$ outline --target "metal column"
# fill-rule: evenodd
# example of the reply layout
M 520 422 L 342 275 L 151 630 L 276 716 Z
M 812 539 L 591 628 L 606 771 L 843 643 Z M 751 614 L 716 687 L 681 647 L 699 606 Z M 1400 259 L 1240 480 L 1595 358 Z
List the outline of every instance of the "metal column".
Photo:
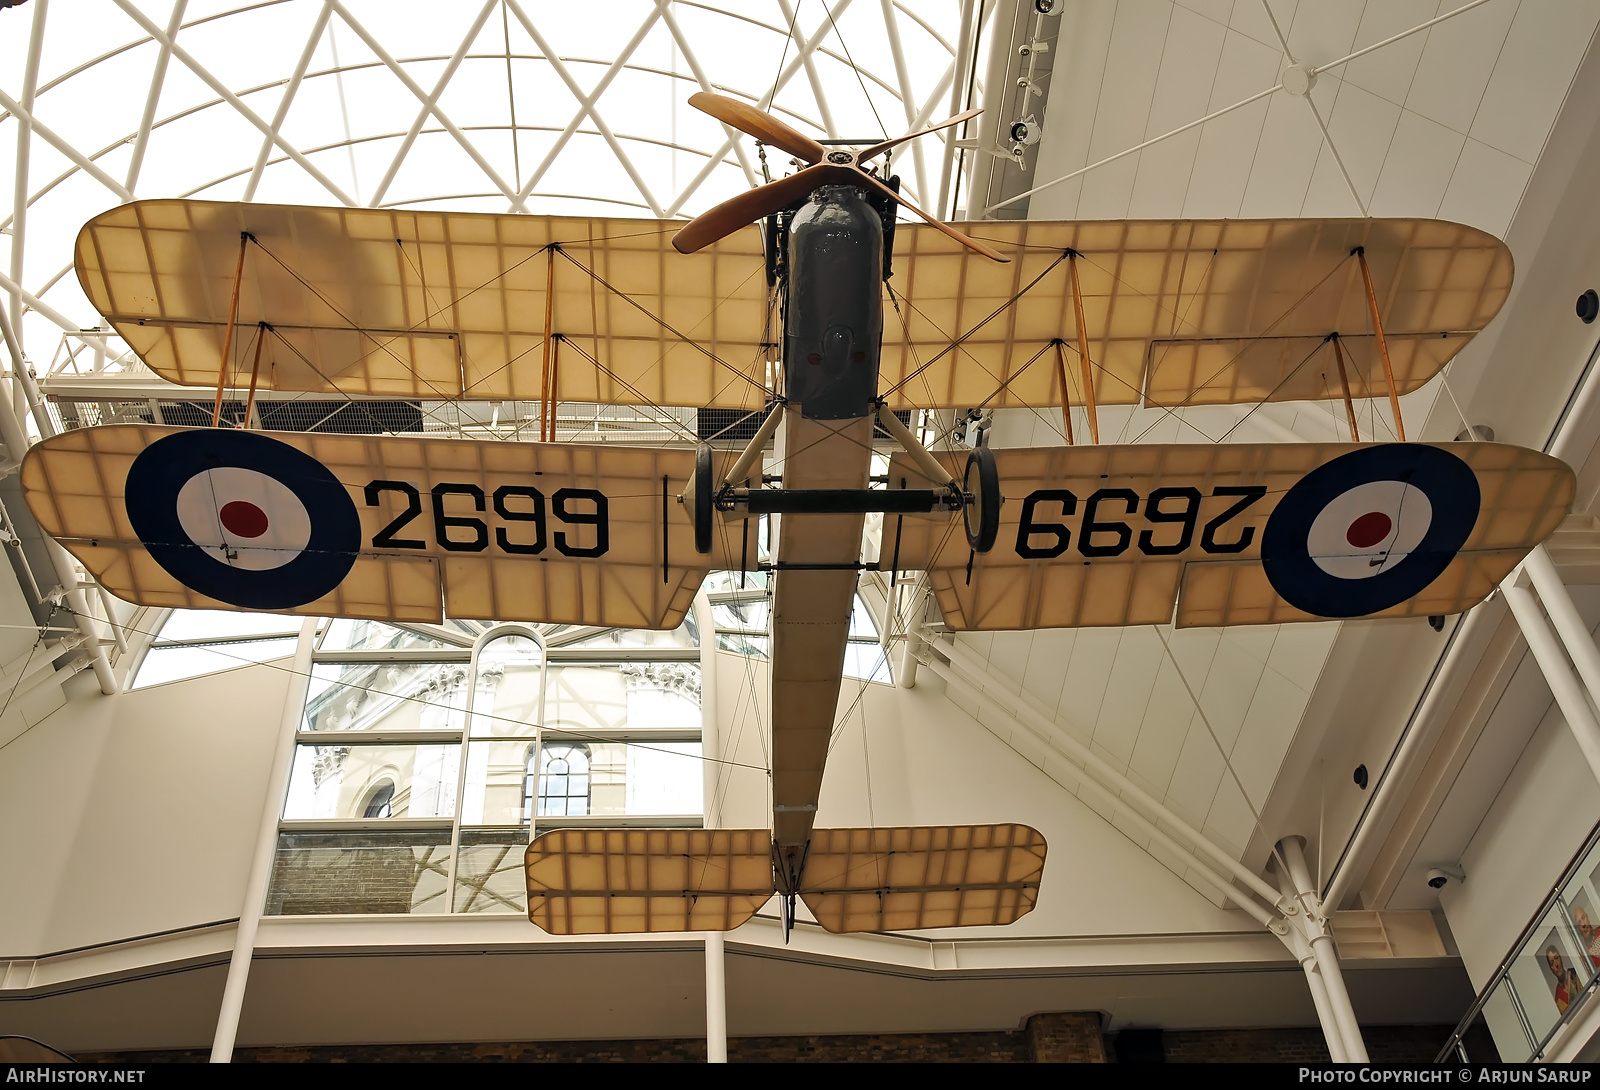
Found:
M 268 780 L 251 870 L 249 875 L 209 1062 L 229 1063 L 231 1058 L 256 938 L 276 850 L 278 827 L 284 804 L 295 753 L 296 739 L 308 690 L 317 625 L 316 618 L 307 618 L 302 625 L 281 717 L 279 735 Z
M 1524 560 L 1522 565 L 1548 615 L 1592 701 L 1600 705 L 1600 651 L 1595 644 L 1588 626 L 1581 617 L 1545 546 L 1541 544 L 1533 549 Z
M 1584 694 L 1583 687 L 1568 661 L 1559 640 L 1547 621 L 1532 592 L 1514 578 L 1501 585 L 1501 589 L 1535 660 L 1544 676 L 1578 746 L 1596 779 L 1600 781 L 1600 723 Z
M 708 932 L 705 936 L 706 1007 L 707 1063 L 727 1063 L 727 1031 L 725 975 L 725 942 L 723 932 Z
M 1278 846 L 1288 867 L 1290 877 L 1300 894 L 1302 908 L 1305 914 L 1306 936 L 1315 955 L 1317 968 L 1324 984 L 1333 1019 L 1341 1034 L 1346 1052 L 1346 1062 L 1366 1063 L 1370 1061 L 1342 975 L 1332 937 L 1327 930 L 1323 916 L 1323 906 L 1311 881 L 1299 837 L 1287 837 L 1280 841 Z
M 1303 933 L 1291 922 L 1286 936 L 1287 944 L 1303 969 L 1331 1059 L 1335 1063 L 1348 1063 L 1349 1059 L 1344 1044 L 1342 1032 L 1334 1015 L 1325 982 L 1319 970 L 1315 955 Z M 1279 884 L 1286 897 L 1295 900 L 1297 892 L 1292 879 L 1287 873 L 1279 873 Z

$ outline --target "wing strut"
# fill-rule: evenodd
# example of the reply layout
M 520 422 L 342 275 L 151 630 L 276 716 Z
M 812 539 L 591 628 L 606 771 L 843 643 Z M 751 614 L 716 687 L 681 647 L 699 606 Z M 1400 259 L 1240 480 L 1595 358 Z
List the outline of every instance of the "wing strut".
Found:
M 1075 250 L 1068 253 L 1070 279 L 1075 313 L 1079 352 L 1083 372 L 1084 386 L 1084 400 L 1090 433 L 1091 443 L 1098 445 L 1099 437 L 1093 377 L 1081 290 L 1076 261 L 1080 255 Z
M 225 385 L 227 381 L 232 340 L 235 330 L 246 251 L 251 235 L 247 232 L 240 232 L 240 246 L 225 335 L 211 426 L 216 428 L 220 423 Z
M 1337 332 L 1328 336 L 1334 351 L 1343 399 L 1353 444 L 1360 442 L 1356 416 L 1353 406 L 1344 359 Z
M 1382 323 L 1379 306 L 1365 252 L 1365 247 L 1357 247 L 1354 251 L 1360 266 L 1370 307 L 1373 326 L 1386 379 L 1390 399 L 1395 419 L 1397 437 L 1402 443 L 1406 440 L 1394 375 Z
M 271 327 L 263 321 L 258 323 L 256 345 L 253 361 L 250 387 L 242 421 L 243 428 L 249 430 L 252 411 L 258 388 L 259 368 L 264 341 Z M 220 409 L 220 401 L 216 408 Z
M 1052 341 L 1055 351 L 1058 379 L 1061 391 L 1064 432 L 1067 445 L 1074 445 L 1070 410 L 1070 394 L 1067 382 L 1065 358 L 1064 353 L 1064 343 L 1059 337 Z
M 554 265 L 556 246 L 552 243 L 547 249 L 547 271 L 543 353 L 543 368 L 541 388 L 541 399 L 540 442 L 552 442 L 555 420 L 552 405 L 554 386 L 552 378 L 552 343 L 554 287 Z

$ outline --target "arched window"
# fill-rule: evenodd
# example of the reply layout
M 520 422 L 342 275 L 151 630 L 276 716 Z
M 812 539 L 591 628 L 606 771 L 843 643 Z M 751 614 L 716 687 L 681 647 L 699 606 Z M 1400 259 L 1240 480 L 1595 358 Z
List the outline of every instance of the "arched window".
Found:
M 537 750 L 539 766 L 537 782 L 534 766 L 534 751 L 530 751 L 524 790 L 524 821 L 530 817 L 536 789 L 539 816 L 588 815 L 590 796 L 590 754 L 587 746 L 572 744 L 545 745 Z
M 395 789 L 394 783 L 390 781 L 384 781 L 370 796 L 363 811 L 363 818 L 387 818 L 392 816 L 392 801 Z

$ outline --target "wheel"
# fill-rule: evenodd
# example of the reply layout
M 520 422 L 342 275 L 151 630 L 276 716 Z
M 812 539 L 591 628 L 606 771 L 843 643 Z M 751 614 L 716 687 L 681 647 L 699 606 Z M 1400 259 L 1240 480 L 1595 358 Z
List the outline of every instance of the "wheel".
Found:
M 702 445 L 697 448 L 693 483 L 691 515 L 693 519 L 696 551 L 703 555 L 711 552 L 712 544 L 714 500 L 713 465 L 713 451 L 708 445 Z
M 968 497 L 963 513 L 967 539 L 974 552 L 986 553 L 994 546 L 998 536 L 1001 500 L 996 462 L 993 453 L 986 447 L 979 447 L 969 453 L 963 477 L 963 490 Z

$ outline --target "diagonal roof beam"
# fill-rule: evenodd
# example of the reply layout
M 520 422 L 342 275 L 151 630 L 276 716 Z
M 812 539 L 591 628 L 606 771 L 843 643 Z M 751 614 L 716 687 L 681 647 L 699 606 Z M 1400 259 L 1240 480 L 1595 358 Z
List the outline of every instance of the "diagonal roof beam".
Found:
M 163 44 L 160 48 L 153 71 L 150 86 L 125 180 L 126 187 L 131 191 L 136 189 L 156 110 L 163 89 L 170 56 L 170 46 Z M 181 26 L 188 0 L 176 0 L 167 28 L 168 40 L 174 40 Z
M 331 12 L 331 5 L 325 2 L 315 22 L 295 69 L 274 116 L 271 127 L 273 132 L 280 131 L 328 22 Z M 273 142 L 269 135 L 263 142 L 245 188 L 243 199 L 248 202 L 253 200 L 268 161 Z
M 41 123 L 23 105 L 0 90 L 0 107 L 13 114 L 23 124 L 54 147 L 78 166 L 115 193 L 125 202 L 133 199 L 132 193 L 122 184 L 82 154 L 68 141 Z
M 334 9 L 345 23 L 353 30 L 392 73 L 404 84 L 451 135 L 493 183 L 509 199 L 514 211 L 527 212 L 523 197 L 511 188 L 459 128 L 427 95 L 361 23 L 348 10 L 340 0 L 330 0 Z M 481 15 L 468 36 L 475 39 L 487 16 L 487 8 Z
M 14 306 L 24 306 L 36 312 L 79 340 L 106 351 L 109 356 L 120 358 L 121 354 L 112 349 L 103 336 L 85 331 L 81 324 L 64 315 L 36 296 L 22 288 L 20 284 L 0 273 L 0 289 L 11 294 Z
M 15 164 L 14 197 L 10 270 L 12 280 L 19 281 L 23 277 L 32 125 L 30 117 L 18 117 L 19 127 Z M 41 0 L 35 8 L 24 74 L 23 100 L 31 111 L 34 100 L 44 32 L 48 9 L 48 0 Z M 22 328 L 22 304 L 13 296 L 11 308 L 12 326 L 20 337 Z
M 665 217 L 665 213 L 625 153 L 594 105 L 661 15 L 661 7 L 653 9 L 596 85 L 592 93 L 586 96 L 556 52 L 538 31 L 517 0 L 506 0 L 513 14 L 544 54 L 545 58 L 581 105 L 579 111 L 555 142 L 543 161 L 524 184 L 518 195 L 519 200 L 529 195 L 586 116 L 591 119 L 657 217 Z
M 667 26 L 701 90 L 711 92 L 712 86 L 670 9 L 671 0 L 655 0 Z M 748 184 L 753 187 L 760 184 L 743 144 L 737 140 L 737 130 L 723 122 L 722 127 L 726 137 L 734 141 L 734 150 L 745 173 Z M 669 217 L 674 214 L 682 198 L 666 211 Z
M 217 77 L 185 50 L 178 46 L 137 8 L 132 0 L 113 0 L 117 5 L 153 38 L 168 48 L 172 54 L 216 92 L 247 120 L 270 139 L 343 204 L 354 207 L 357 203 L 293 146 L 274 128 L 253 111 Z
M 437 109 L 437 102 L 480 32 L 489 15 L 501 0 L 486 0 L 485 5 L 449 61 L 431 93 L 423 100 L 423 104 L 368 204 L 372 208 L 380 207 L 383 198 L 426 121 L 427 117 Z
M 788 0 L 779 0 L 780 8 L 789 26 L 789 35 L 796 44 L 817 104 L 824 128 L 830 139 L 839 139 L 838 133 L 819 74 L 816 69 L 812 55 L 816 46 L 827 36 L 827 26 L 835 24 L 836 18 L 848 4 L 848 0 L 842 0 L 828 16 L 827 24 L 820 25 L 814 35 L 810 46 L 798 24 L 795 11 Z
M 1364 217 L 1368 215 L 1367 208 L 1345 163 L 1336 146 L 1326 123 L 1316 105 L 1308 86 L 1303 97 L 1322 135 L 1324 141 L 1332 155 L 1355 203 Z M 1284 56 L 1291 66 L 1298 63 L 1292 52 L 1268 0 L 1261 0 L 1262 5 L 1278 39 Z
M 740 133 L 731 133 L 723 145 L 709 157 L 707 164 L 685 187 L 665 215 L 674 216 L 712 172 L 739 143 Z M 810 53 L 820 47 L 823 40 L 822 25 L 819 25 L 818 31 L 806 46 L 802 47 L 795 59 L 788 63 L 770 90 L 756 104 L 759 109 L 769 110 L 777 93 L 781 90 L 803 66 Z M 825 15 L 825 20 L 843 13 L 852 0 L 839 0 L 832 12 Z
M 880 0 L 886 32 L 890 46 L 908 132 L 916 129 L 916 104 L 899 32 L 899 28 L 892 0 Z M 915 140 L 911 147 L 917 184 L 916 194 L 918 203 L 925 204 L 928 190 L 925 159 L 921 140 Z

